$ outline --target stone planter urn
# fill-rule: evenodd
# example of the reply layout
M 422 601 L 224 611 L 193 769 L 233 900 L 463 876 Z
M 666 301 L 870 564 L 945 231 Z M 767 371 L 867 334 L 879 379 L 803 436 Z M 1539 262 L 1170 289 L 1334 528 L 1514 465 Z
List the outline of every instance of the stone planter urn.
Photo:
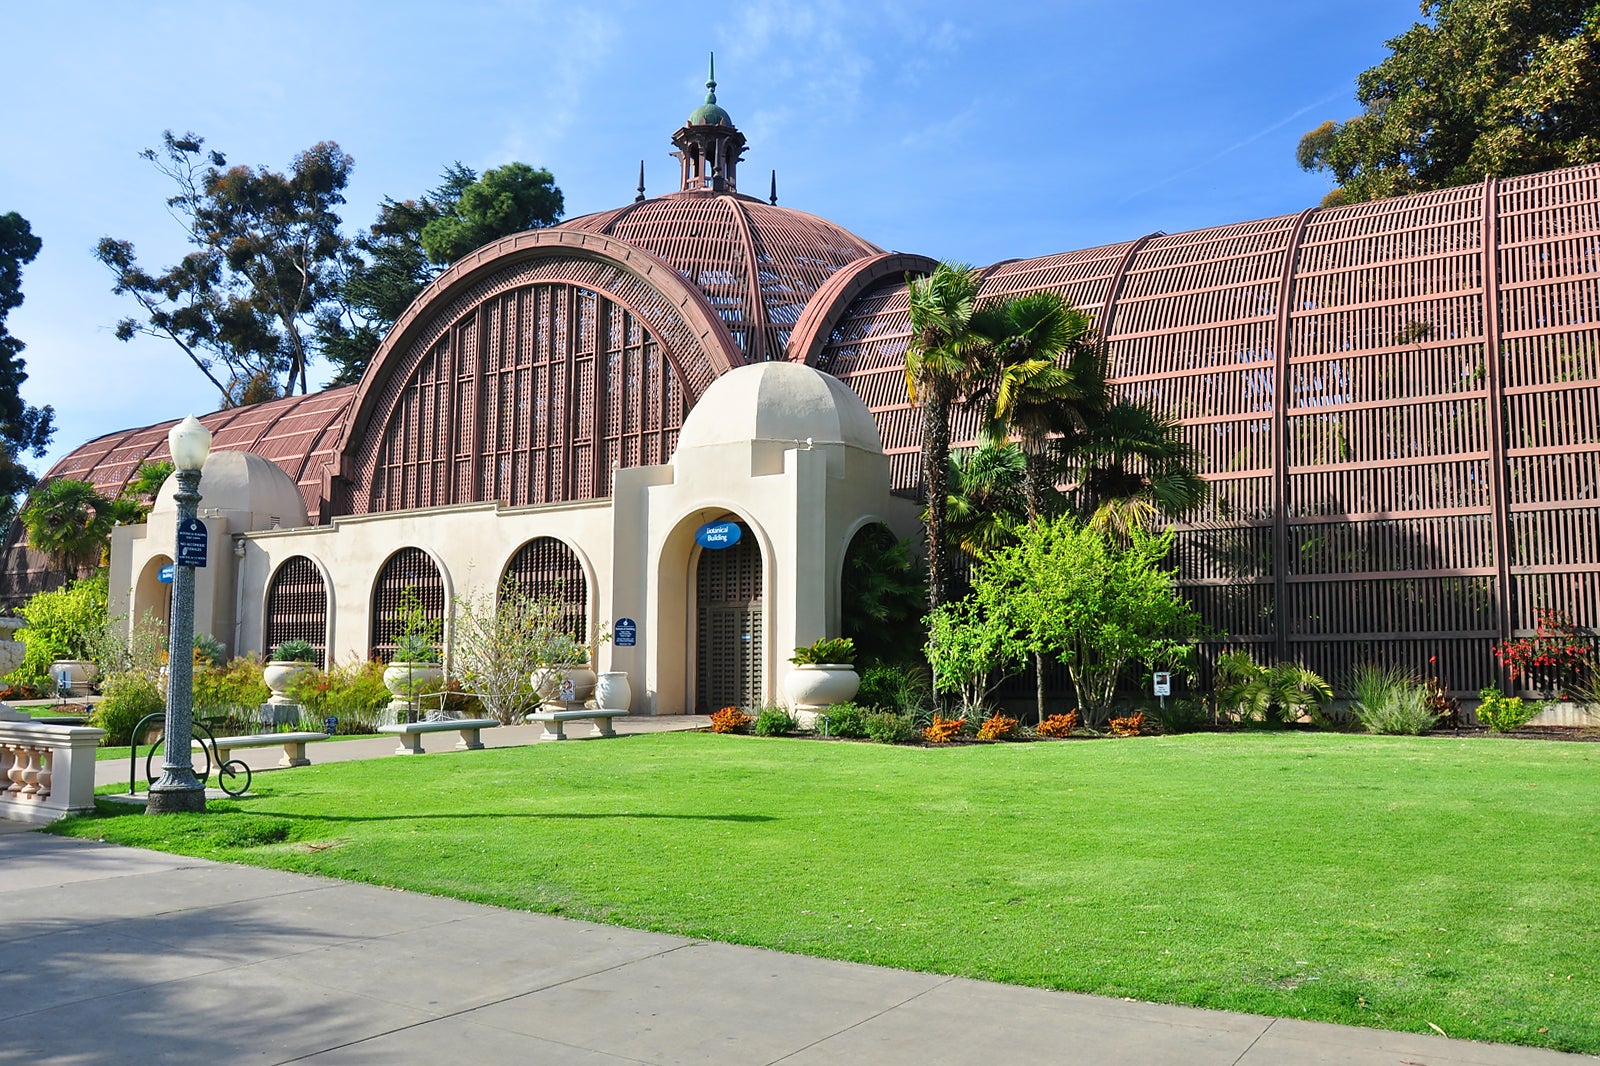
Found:
M 564 681 L 571 681 L 573 688 L 573 702 L 582 704 L 593 695 L 597 682 L 597 675 L 587 664 L 555 664 L 534 673 L 531 680 L 541 700 L 548 702 L 559 700 Z
M 268 703 L 273 706 L 295 705 L 295 701 L 287 695 L 286 691 L 296 679 L 314 668 L 314 663 L 297 660 L 271 660 L 263 665 L 263 680 L 271 692 Z
M 807 664 L 791 666 L 785 680 L 785 689 L 792 707 L 803 726 L 810 726 L 817 714 L 833 704 L 847 702 L 853 698 L 859 689 L 860 677 L 852 664 Z
M 628 710 L 631 702 L 631 685 L 626 671 L 607 671 L 599 674 L 595 690 L 594 698 L 599 708 L 610 710 Z
M 85 697 L 91 695 L 91 685 L 98 675 L 98 668 L 92 660 L 58 660 L 51 664 L 50 673 L 51 679 L 58 687 L 62 687 L 62 679 L 65 678 L 66 695 L 74 697 Z
M 384 669 L 383 682 L 393 697 L 386 708 L 397 715 L 421 709 L 415 694 L 438 691 L 442 684 L 444 673 L 441 664 L 431 662 L 395 660 Z

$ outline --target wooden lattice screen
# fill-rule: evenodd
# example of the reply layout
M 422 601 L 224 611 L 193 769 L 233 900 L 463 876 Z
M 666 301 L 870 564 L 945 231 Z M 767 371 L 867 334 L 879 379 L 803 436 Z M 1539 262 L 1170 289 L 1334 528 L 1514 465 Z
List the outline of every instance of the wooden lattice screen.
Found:
M 313 561 L 303 556 L 293 556 L 280 565 L 273 575 L 267 591 L 265 610 L 266 653 L 270 655 L 273 649 L 286 640 L 303 640 L 315 647 L 319 667 L 326 664 L 327 616 L 327 589 L 322 574 Z
M 764 704 L 763 667 L 763 575 L 760 549 L 748 530 L 741 525 L 743 536 L 732 548 L 700 551 L 697 569 L 697 713 L 709 713 L 726 706 L 736 706 L 749 711 Z
M 442 626 L 445 616 L 445 597 L 443 576 L 433 558 L 421 549 L 408 547 L 395 552 L 385 563 L 376 580 L 371 603 L 371 644 L 368 656 L 386 663 L 392 661 L 398 637 L 404 626 L 402 611 L 407 590 L 412 590 L 426 617 Z
M 587 640 L 588 589 L 585 574 L 577 557 L 570 547 L 556 538 L 539 537 L 523 545 L 508 563 L 502 581 L 502 590 L 509 586 L 538 599 L 554 599 L 564 604 L 563 622 L 565 630 L 581 642 Z
M 1441 679 L 1459 696 L 1502 680 L 1489 650 L 1495 641 L 1531 633 L 1539 607 L 1565 609 L 1580 625 L 1600 626 L 1600 257 L 1600 165 L 1179 234 L 996 266 L 984 278 L 984 298 L 1050 289 L 1095 312 L 1120 392 L 1180 421 L 1214 493 L 1209 505 L 1177 526 L 1180 583 L 1213 628 L 1263 659 L 1297 658 L 1341 686 L 1358 663 L 1391 663 Z M 903 363 L 909 320 L 904 283 L 888 278 L 858 295 L 816 360 L 861 393 L 879 422 L 897 491 L 917 491 L 919 480 L 917 415 L 904 396 Z M 971 442 L 975 411 L 958 415 L 954 441 Z

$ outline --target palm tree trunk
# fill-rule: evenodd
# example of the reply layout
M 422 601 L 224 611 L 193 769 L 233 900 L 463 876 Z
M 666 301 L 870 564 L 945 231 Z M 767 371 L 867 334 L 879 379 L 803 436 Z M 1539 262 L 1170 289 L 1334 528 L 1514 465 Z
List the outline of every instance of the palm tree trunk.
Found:
M 928 557 L 928 600 L 930 612 L 936 609 L 945 601 L 946 583 L 945 521 L 948 503 L 949 443 L 949 401 L 942 397 L 930 397 L 923 409 L 923 465 L 928 497 L 927 547 Z

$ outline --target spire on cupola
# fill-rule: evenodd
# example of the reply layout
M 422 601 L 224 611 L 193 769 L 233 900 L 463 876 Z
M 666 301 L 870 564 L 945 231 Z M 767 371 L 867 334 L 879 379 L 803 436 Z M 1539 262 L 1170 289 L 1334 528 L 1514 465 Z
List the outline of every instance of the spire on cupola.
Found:
M 736 193 L 736 168 L 745 151 L 745 136 L 737 130 L 727 112 L 716 102 L 713 52 L 709 72 L 705 102 L 690 114 L 685 125 L 674 134 L 672 140 L 678 151 L 672 154 L 680 160 L 682 177 L 681 191 L 708 190 L 721 193 Z

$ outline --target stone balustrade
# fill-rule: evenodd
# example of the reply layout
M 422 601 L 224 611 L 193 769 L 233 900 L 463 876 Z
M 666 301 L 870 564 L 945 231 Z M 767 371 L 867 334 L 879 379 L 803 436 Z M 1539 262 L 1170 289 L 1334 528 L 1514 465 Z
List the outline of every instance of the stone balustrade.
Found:
M 40 724 L 0 703 L 0 818 L 42 825 L 68 815 L 94 811 L 95 749 L 106 732 L 98 728 Z

